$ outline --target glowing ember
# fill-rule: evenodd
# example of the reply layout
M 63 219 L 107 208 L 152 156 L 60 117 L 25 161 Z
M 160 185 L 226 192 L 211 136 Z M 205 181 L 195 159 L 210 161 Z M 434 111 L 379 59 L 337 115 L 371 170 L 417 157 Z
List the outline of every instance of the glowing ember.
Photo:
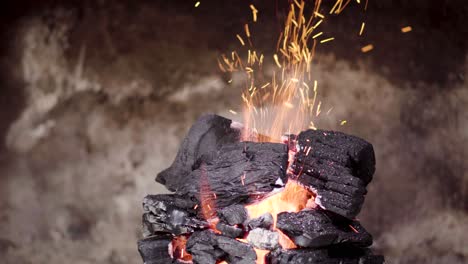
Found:
M 188 239 L 186 236 L 177 236 L 179 237 L 175 237 L 172 241 L 172 247 L 173 257 L 184 261 L 190 261 L 192 260 L 192 256 L 188 253 L 187 252 L 185 248 L 186 248 L 186 244 Z
M 371 51 L 374 47 L 372 44 L 368 44 L 370 45 L 367 45 L 361 48 L 361 51 L 364 53 Z
M 411 26 L 407 26 L 402 28 L 401 29 L 402 34 L 403 33 L 407 33 L 411 31 L 412 31 L 412 27 Z
M 250 205 L 246 207 L 250 217 L 252 218 L 256 218 L 266 213 L 271 213 L 274 220 L 274 227 L 276 231 L 280 232 L 281 236 L 280 239 L 280 243 L 284 249 L 297 248 L 292 241 L 278 230 L 276 230 L 276 225 L 277 215 L 282 212 L 298 212 L 306 208 L 314 208 L 315 206 L 313 194 L 309 191 L 294 181 L 290 179 L 282 191 L 263 200 L 256 204 Z M 257 263 L 263 263 L 262 261 Z

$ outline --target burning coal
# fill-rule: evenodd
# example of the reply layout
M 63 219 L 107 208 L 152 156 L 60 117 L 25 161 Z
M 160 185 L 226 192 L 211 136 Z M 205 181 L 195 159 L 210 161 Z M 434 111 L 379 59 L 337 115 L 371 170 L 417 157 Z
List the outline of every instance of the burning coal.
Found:
M 287 137 L 295 141 L 282 143 L 241 142 L 242 128 L 233 125 L 230 120 L 214 115 L 204 115 L 193 125 L 183 143 L 172 166 L 158 175 L 157 181 L 166 185 L 175 194 L 149 195 L 143 201 L 144 210 L 143 221 L 145 239 L 139 241 L 139 249 L 145 263 L 178 263 L 189 262 L 197 264 L 218 263 L 224 261 L 228 263 L 313 263 L 320 260 L 326 260 L 332 263 L 383 263 L 383 257 L 373 255 L 368 248 L 372 243 L 372 237 L 355 219 L 363 204 L 367 185 L 371 180 L 376 166 L 372 145 L 362 139 L 337 132 L 314 130 L 309 130 Z M 295 145 L 294 156 L 290 154 L 290 146 Z
M 242 96 L 244 104 L 244 125 L 234 124 L 230 120 L 214 115 L 203 116 L 195 123 L 184 140 L 172 166 L 159 174 L 156 180 L 176 194 L 147 196 L 143 203 L 145 211 L 143 221 L 145 238 L 139 242 L 139 249 L 145 263 L 176 263 L 189 262 L 197 264 L 234 263 L 252 264 L 313 263 L 383 263 L 383 257 L 374 255 L 368 248 L 372 243 L 372 237 L 355 219 L 362 207 L 367 187 L 375 171 L 375 159 L 372 145 L 359 138 L 337 132 L 316 130 L 312 118 L 320 115 L 322 103 L 317 99 L 317 82 L 312 77 L 311 65 L 317 45 L 329 42 L 335 39 L 317 30 L 326 17 L 322 13 L 321 0 L 316 0 L 313 9 L 307 9 L 304 1 L 293 0 L 290 6 L 283 31 L 278 40 L 277 53 L 272 56 L 277 68 L 270 82 L 266 82 L 261 77 L 265 56 L 254 49 L 249 24 L 244 25 L 245 36 L 236 35 L 243 48 L 248 46 L 246 63 L 235 50 L 229 56 L 223 55 L 219 62 L 220 69 L 225 72 L 242 71 L 248 76 L 248 84 Z M 339 14 L 351 1 L 338 0 L 329 14 Z M 257 21 L 258 11 L 252 4 L 253 24 Z M 296 135 L 289 133 L 302 131 L 311 128 Z

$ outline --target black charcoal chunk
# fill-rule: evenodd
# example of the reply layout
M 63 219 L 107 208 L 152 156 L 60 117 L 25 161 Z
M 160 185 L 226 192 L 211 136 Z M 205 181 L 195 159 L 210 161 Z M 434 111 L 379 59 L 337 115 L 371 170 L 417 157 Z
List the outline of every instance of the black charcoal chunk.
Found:
M 299 133 L 298 140 L 299 148 L 298 152 L 305 154 L 308 153 L 308 156 L 320 159 L 334 162 L 344 167 L 351 169 L 353 175 L 361 179 L 366 185 L 370 182 L 375 171 L 375 157 L 373 147 L 370 143 L 360 138 L 339 132 L 319 130 L 309 130 Z
M 315 248 L 324 247 L 337 244 L 343 244 L 352 245 L 358 247 L 369 247 L 372 243 L 372 236 L 356 221 L 352 221 L 326 211 L 319 209 L 313 210 L 306 210 L 296 213 L 285 212 L 278 214 L 277 224 L 277 228 L 293 240 L 296 245 L 300 247 L 311 248 Z
M 330 248 L 323 248 L 321 249 L 293 249 L 289 250 L 277 249 L 266 255 L 267 263 L 272 264 L 345 264 L 383 264 L 385 259 L 381 256 L 375 255 L 368 249 L 354 249 L 352 253 L 345 250 Z
M 362 206 L 364 202 L 364 196 L 350 197 L 336 192 L 330 191 L 317 190 L 317 196 L 315 201 L 320 207 L 348 218 L 349 219 L 354 219 L 358 215 L 361 210 Z
M 238 142 L 240 138 L 240 130 L 233 127 L 232 125 L 232 121 L 223 117 L 212 114 L 206 114 L 199 118 L 196 122 L 190 129 L 187 135 L 184 139 L 173 163 L 169 168 L 159 173 L 155 181 L 165 185 L 170 191 L 176 191 L 181 184 L 183 185 L 187 176 L 195 169 L 197 165 L 196 162 L 204 155 L 213 151 L 214 151 L 224 144 Z
M 216 229 L 221 232 L 222 235 L 232 238 L 238 238 L 243 237 L 244 233 L 244 231 L 242 228 L 235 226 L 228 225 L 221 222 L 220 222 L 216 224 Z
M 163 194 L 161 195 L 149 195 L 144 198 L 143 203 L 144 212 L 143 217 L 143 235 L 146 237 L 156 233 L 162 233 L 160 232 L 170 233 L 174 235 L 178 235 L 191 233 L 198 229 L 208 228 L 210 223 L 198 217 L 194 208 L 196 204 L 190 200 L 186 200 L 174 194 Z
M 194 264 L 214 264 L 220 261 L 224 260 L 229 263 L 244 264 L 256 264 L 256 254 L 253 248 L 249 245 L 228 237 L 216 234 L 210 230 L 206 230 L 204 231 L 197 231 L 192 234 L 187 242 L 186 247 L 187 251 L 192 255 Z
M 171 256 L 169 252 L 170 249 L 169 246 L 172 240 L 172 237 L 168 235 L 162 235 L 160 236 L 155 236 L 146 238 L 138 241 L 138 250 L 145 264 L 162 264 L 175 263 Z
M 295 160 L 293 165 L 294 173 L 299 176 L 299 180 L 301 181 L 307 180 L 307 178 L 311 178 L 319 180 L 323 182 L 331 182 L 343 184 L 360 189 L 365 191 L 366 184 L 360 179 L 352 174 L 354 172 L 349 168 L 345 167 L 332 161 L 316 158 L 308 156 L 303 153 L 299 153 L 295 155 Z
M 274 222 L 273 216 L 270 213 L 266 213 L 256 218 L 248 220 L 245 224 L 248 230 L 252 230 L 256 228 L 270 229 L 272 226 Z
M 179 185 L 177 193 L 181 195 L 187 196 L 209 204 L 215 204 L 217 208 L 223 208 L 235 204 L 241 204 L 252 203 L 261 199 L 267 196 L 276 188 L 284 186 L 287 179 L 285 171 L 287 167 L 288 159 L 288 150 L 286 144 L 270 143 L 239 142 L 234 144 L 224 145 L 214 154 L 202 161 L 200 167 L 192 172 L 184 181 L 183 185 Z
M 260 228 L 257 228 L 250 231 L 247 237 L 247 241 L 253 246 L 256 248 L 264 250 L 271 250 L 275 249 L 279 247 L 279 233 L 277 232 L 264 229 Z
M 220 221 L 232 226 L 239 224 L 243 224 L 247 219 L 247 212 L 244 206 L 242 205 L 233 205 L 220 209 L 217 213 Z
M 365 195 L 367 192 L 366 185 L 371 181 L 375 168 L 375 159 L 372 145 L 362 139 L 339 132 L 316 130 L 308 130 L 301 133 L 298 138 L 299 149 L 295 156 L 295 160 L 292 166 L 295 179 L 303 185 L 313 190 L 317 195 L 316 203 L 323 208 L 351 219 L 355 218 L 359 213 L 362 207 Z

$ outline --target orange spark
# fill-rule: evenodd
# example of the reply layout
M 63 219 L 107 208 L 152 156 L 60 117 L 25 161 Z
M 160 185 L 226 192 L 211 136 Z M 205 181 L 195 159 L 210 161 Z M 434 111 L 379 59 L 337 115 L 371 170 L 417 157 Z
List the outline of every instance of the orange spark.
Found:
M 238 34 L 236 36 L 243 47 L 244 45 L 245 47 L 245 43 L 241 36 Z
M 359 34 L 360 37 L 362 35 L 365 27 L 365 22 L 362 22 Z
M 250 7 L 252 11 L 253 19 L 254 22 L 258 21 L 257 20 L 257 15 L 258 11 L 252 3 L 250 6 Z
M 372 44 L 368 44 L 370 45 L 367 45 L 361 48 L 361 51 L 364 53 L 368 52 L 372 50 L 373 50 L 374 46 Z
M 407 33 L 411 31 L 412 31 L 412 27 L 411 26 L 407 26 L 402 28 L 401 29 L 402 34 L 403 33 Z
M 320 41 L 320 43 L 324 43 L 334 40 L 334 37 L 332 37 L 330 38 L 324 39 Z

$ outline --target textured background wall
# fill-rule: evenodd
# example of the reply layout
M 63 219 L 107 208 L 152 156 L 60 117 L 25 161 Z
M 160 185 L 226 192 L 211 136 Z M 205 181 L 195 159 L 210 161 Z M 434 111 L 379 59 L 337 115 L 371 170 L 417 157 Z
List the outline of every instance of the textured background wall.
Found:
M 235 119 L 228 109 L 239 110 L 242 82 L 235 77 L 232 85 L 217 69 L 216 57 L 236 45 L 235 34 L 240 31 L 250 15 L 247 2 L 205 0 L 196 10 L 190 1 L 71 1 L 64 3 L 53 1 L 22 1 L 8 2 L 2 12 L 0 70 L 2 77 L 0 108 L 0 258 L 6 263 L 141 263 L 135 246 L 140 234 L 141 199 L 145 194 L 163 192 L 164 188 L 154 182 L 155 175 L 172 161 L 181 140 L 193 121 L 202 113 L 213 112 Z M 385 254 L 391 263 L 466 263 L 468 259 L 467 247 L 468 221 L 468 79 L 467 33 L 464 20 L 468 15 L 468 7 L 461 1 L 370 1 L 367 13 L 363 14 L 357 6 L 324 24 L 324 28 L 336 37 L 335 41 L 319 49 L 314 68 L 324 109 L 334 106 L 332 114 L 317 121 L 318 127 L 343 131 L 369 139 L 376 148 L 378 167 L 360 219 L 375 236 L 375 247 Z M 261 11 L 259 25 L 253 28 L 258 46 L 268 52 L 278 35 L 284 2 L 279 1 L 253 1 Z M 375 50 L 366 54 L 360 53 L 360 46 L 373 42 Z M 367 22 L 365 38 L 356 36 L 362 21 Z M 412 33 L 402 34 L 400 28 L 408 24 L 414 27 Z M 338 126 L 341 119 L 349 120 L 346 126 Z

